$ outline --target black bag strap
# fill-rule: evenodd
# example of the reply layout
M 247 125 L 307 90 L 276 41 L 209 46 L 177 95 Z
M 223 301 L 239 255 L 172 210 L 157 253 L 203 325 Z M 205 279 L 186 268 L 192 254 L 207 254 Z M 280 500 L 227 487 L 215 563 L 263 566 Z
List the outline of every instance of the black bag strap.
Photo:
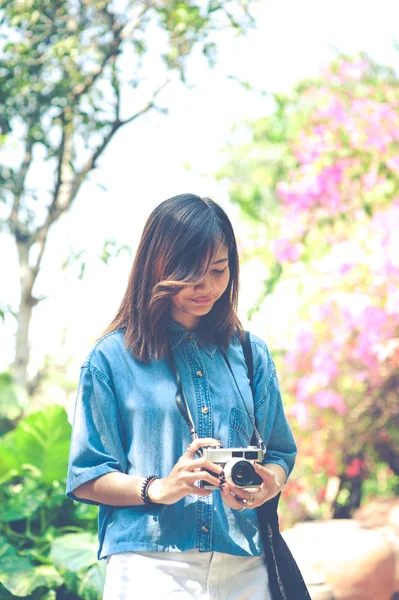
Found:
M 244 338 L 241 342 L 242 347 L 245 361 L 247 366 L 248 376 L 252 393 L 253 398 L 255 398 L 254 381 L 254 375 L 253 356 L 250 335 L 249 331 L 245 331 L 244 334 L 245 334 Z M 251 441 L 251 445 L 256 445 L 256 438 L 254 434 Z
M 264 550 L 264 560 L 269 574 L 269 589 L 273 600 L 311 600 L 308 590 L 295 560 L 279 530 L 278 513 L 278 505 L 281 493 L 256 509 L 258 518 L 259 528 Z M 247 368 L 252 393 L 254 398 L 254 367 L 250 333 L 245 330 L 245 336 L 241 343 Z
M 244 339 L 241 343 L 243 349 L 244 357 L 247 367 L 251 390 L 254 398 L 254 387 L 253 374 L 254 376 L 253 358 L 250 335 L 249 331 L 244 331 L 245 335 Z

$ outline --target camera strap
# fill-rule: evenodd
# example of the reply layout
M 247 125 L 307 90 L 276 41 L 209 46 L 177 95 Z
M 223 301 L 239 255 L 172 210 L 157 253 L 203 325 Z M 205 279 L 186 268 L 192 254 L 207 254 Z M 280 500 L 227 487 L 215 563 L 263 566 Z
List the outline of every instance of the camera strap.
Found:
M 175 360 L 172 349 L 170 347 L 169 357 L 168 355 L 169 362 L 172 372 L 176 379 L 177 385 L 177 389 L 175 399 L 178 407 L 189 428 L 192 439 L 198 439 L 198 434 L 196 430 L 195 426 L 185 394 Z
M 189 428 L 192 439 L 199 439 L 182 384 L 172 349 L 170 350 L 168 359 L 171 369 L 176 379 L 177 385 L 177 389 L 175 399 L 178 407 Z M 255 438 L 256 446 L 262 450 L 263 456 L 266 454 L 266 447 L 256 427 L 254 419 L 250 413 L 243 397 L 227 355 L 223 347 L 219 346 L 220 351 L 231 373 L 248 417 L 254 429 L 254 433 L 251 442 Z M 242 345 L 244 354 L 244 359 L 247 365 L 248 373 L 253 398 L 254 397 L 253 374 L 253 361 L 249 333 L 245 331 L 245 340 Z M 201 450 L 197 453 L 201 456 Z

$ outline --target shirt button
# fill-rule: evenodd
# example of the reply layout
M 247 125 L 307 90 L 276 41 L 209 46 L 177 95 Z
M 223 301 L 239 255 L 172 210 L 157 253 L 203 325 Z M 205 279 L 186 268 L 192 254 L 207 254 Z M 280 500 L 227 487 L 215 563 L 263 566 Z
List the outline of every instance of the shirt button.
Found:
M 208 407 L 207 408 L 206 406 L 202 408 L 202 412 L 203 414 L 207 414 L 209 410 Z
M 190 340 L 194 339 L 193 338 L 193 336 L 189 334 L 188 336 L 187 334 L 187 339 Z
M 198 377 L 202 377 L 203 375 L 202 371 L 198 370 L 196 373 L 196 374 Z
M 203 527 L 201 528 L 204 533 L 208 533 L 209 530 L 207 526 L 203 525 L 205 526 L 201 526 Z

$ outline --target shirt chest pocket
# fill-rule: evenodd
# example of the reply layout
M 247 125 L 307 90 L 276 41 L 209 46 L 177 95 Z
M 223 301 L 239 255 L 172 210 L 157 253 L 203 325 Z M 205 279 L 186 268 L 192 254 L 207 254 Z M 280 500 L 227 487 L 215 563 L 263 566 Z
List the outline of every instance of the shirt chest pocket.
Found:
M 253 426 L 245 410 L 234 407 L 230 410 L 229 429 L 229 448 L 240 447 L 245 447 L 250 445 L 253 433 Z

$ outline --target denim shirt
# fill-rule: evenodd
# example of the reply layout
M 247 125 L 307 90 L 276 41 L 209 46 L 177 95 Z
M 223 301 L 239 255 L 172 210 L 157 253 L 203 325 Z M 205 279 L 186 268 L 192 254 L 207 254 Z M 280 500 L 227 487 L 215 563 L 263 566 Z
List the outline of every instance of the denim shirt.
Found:
M 71 499 L 92 504 L 96 502 L 77 498 L 73 492 L 79 486 L 102 475 L 116 471 L 143 478 L 149 475 L 167 476 L 191 440 L 189 429 L 176 404 L 176 382 L 166 358 L 143 363 L 136 359 L 124 343 L 124 330 L 117 330 L 104 337 L 95 345 L 82 367 L 73 423 L 66 494 Z M 203 552 L 215 551 L 244 556 L 261 555 L 263 550 L 259 532 L 256 510 L 234 511 L 222 503 L 219 490 L 206 497 L 190 495 L 171 505 L 141 505 L 125 507 L 99 505 L 99 560 L 115 553 L 130 551 L 183 551 L 196 549 Z M 223 447 L 244 447 L 250 444 L 253 428 L 231 373 L 218 347 L 204 343 L 198 333 L 188 331 L 174 323 L 170 328 L 171 346 L 191 413 L 200 438 L 212 437 L 221 440 Z M 284 413 L 275 366 L 265 343 L 251 334 L 254 368 L 255 399 L 253 399 L 242 349 L 239 339 L 233 339 L 226 351 L 244 400 L 267 447 L 264 462 L 280 464 L 289 476 L 295 462 L 296 446 Z

